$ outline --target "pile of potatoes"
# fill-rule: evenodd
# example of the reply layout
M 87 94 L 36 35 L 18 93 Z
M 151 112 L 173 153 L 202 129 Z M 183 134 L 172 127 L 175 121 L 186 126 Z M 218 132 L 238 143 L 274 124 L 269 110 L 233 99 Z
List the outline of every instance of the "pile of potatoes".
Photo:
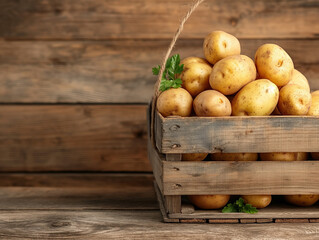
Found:
M 306 115 L 319 116 L 319 90 L 311 93 L 307 78 L 300 72 L 294 68 L 294 64 L 291 58 L 284 49 L 275 44 L 264 44 L 257 49 L 253 60 L 247 56 L 241 54 L 241 48 L 239 40 L 234 36 L 222 31 L 214 31 L 204 38 L 203 49 L 205 58 L 193 57 L 184 58 L 180 63 L 185 65 L 180 77 L 183 83 L 181 88 L 172 88 L 161 93 L 157 100 L 157 109 L 164 117 L 173 116 L 187 117 L 191 116 L 208 117 L 233 116 L 256 116 L 279 115 Z M 214 161 L 254 161 L 258 159 L 264 161 L 298 161 L 307 160 L 307 153 L 264 153 L 260 154 L 254 153 L 216 153 L 210 155 L 210 159 Z M 206 209 L 217 209 L 225 206 L 230 199 L 230 195 L 201 195 L 199 196 L 189 196 L 190 201 L 199 208 Z M 319 200 L 319 195 L 290 195 L 284 197 L 287 202 L 299 206 L 311 206 Z M 264 196 L 241 196 L 247 202 L 258 208 L 263 208 L 269 205 L 271 201 L 271 195 Z M 207 159 L 207 154 L 198 153 L 196 154 L 183 154 L 183 161 L 198 161 Z M 312 153 L 312 159 L 319 159 L 319 153 Z

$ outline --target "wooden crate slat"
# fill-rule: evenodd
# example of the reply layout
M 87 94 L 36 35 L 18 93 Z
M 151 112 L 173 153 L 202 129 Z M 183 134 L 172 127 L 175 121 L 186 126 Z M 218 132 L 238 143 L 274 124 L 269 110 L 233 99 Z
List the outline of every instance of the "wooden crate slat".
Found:
M 160 154 L 159 154 L 155 148 L 152 144 L 150 138 L 148 138 L 148 156 L 150 160 L 153 170 L 153 174 L 156 182 L 161 192 L 163 192 L 163 166 Z
M 251 117 L 220 117 L 216 118 L 200 117 L 192 117 L 186 118 L 178 117 L 164 118 L 158 113 L 157 119 L 161 127 L 162 137 L 160 145 L 160 152 L 167 153 L 216 152 L 234 153 L 245 152 L 319 152 L 319 117 L 306 116 L 281 116 Z
M 164 197 L 165 201 L 165 205 L 168 213 L 180 213 L 181 211 L 181 195 L 173 195 L 175 196 L 169 195 L 165 195 Z M 180 162 L 182 157 L 181 154 L 166 154 L 166 161 L 171 162 Z
M 169 195 L 189 195 L 212 194 L 229 194 L 233 195 L 270 194 L 278 195 L 289 194 L 319 194 L 319 161 L 271 161 L 233 162 L 225 161 L 189 162 L 171 162 L 163 161 L 163 170 L 164 174 L 163 183 L 163 193 Z

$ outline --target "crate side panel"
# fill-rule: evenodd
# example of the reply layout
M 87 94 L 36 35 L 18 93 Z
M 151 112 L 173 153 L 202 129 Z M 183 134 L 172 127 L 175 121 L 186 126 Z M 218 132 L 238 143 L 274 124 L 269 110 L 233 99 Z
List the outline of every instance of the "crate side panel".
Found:
M 161 149 L 163 153 L 181 153 L 204 152 L 210 153 L 219 152 L 231 153 L 248 152 L 319 152 L 319 117 L 275 116 L 268 116 L 266 117 L 239 117 L 203 118 L 196 117 L 184 118 L 165 118 L 163 123 L 162 140 L 161 138 L 162 147 Z
M 269 161 L 257 161 L 247 162 L 239 161 L 235 162 L 223 161 L 191 162 L 170 162 L 164 161 L 163 164 L 164 177 L 163 179 L 164 195 L 186 195 L 209 194 L 225 194 L 238 195 L 245 194 L 249 195 L 254 194 L 272 194 L 276 195 L 291 194 L 319 194 L 319 161 L 293 161 L 289 162 Z

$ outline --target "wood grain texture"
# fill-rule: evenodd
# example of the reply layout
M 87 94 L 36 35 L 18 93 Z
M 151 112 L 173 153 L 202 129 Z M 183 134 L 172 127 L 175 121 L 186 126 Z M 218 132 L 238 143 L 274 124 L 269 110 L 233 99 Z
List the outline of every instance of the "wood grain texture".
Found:
M 1 105 L 0 110 L 0 171 L 99 171 L 152 171 L 147 159 L 146 122 L 146 106 L 139 105 L 38 105 Z
M 223 239 L 227 238 L 232 239 L 296 239 L 313 240 L 318 236 L 319 224 L 315 223 L 309 224 L 310 223 L 276 224 L 247 224 L 249 225 L 233 224 L 213 225 L 207 224 L 166 224 L 161 222 L 161 217 L 158 211 L 129 210 L 81 211 L 30 211 L 26 212 L 16 211 L 1 211 L 0 218 L 0 236 L 5 239 L 25 239 L 26 235 L 32 239 L 75 239 L 166 239 L 171 238 L 184 240 L 201 238 L 204 239 Z
M 186 0 L 176 1 L 163 0 L 159 1 L 151 0 L 108 0 L 104 1 L 96 0 L 56 0 L 52 1 L 38 0 L 26 0 L 22 2 L 18 0 L 1 0 L 0 5 L 1 24 L 0 29 L 0 37 L 7 39 L 89 39 L 132 38 L 171 38 L 178 26 L 180 20 L 188 10 L 190 6 L 190 2 Z M 239 37 L 252 38 L 264 38 L 268 37 L 283 38 L 306 38 L 318 37 L 319 27 L 316 23 L 319 16 L 318 11 L 318 2 L 314 0 L 299 0 L 295 1 L 283 0 L 278 1 L 270 0 L 247 1 L 243 0 L 236 1 L 227 0 L 223 1 L 207 1 L 198 8 L 186 25 L 183 36 L 189 38 L 201 38 L 212 29 L 222 29 Z
M 156 78 L 151 75 L 151 68 L 159 64 L 169 44 L 169 40 L 110 40 L 102 41 L 0 41 L 0 82 L 1 86 L 0 93 L 0 102 L 5 103 L 92 103 L 96 102 L 101 103 L 147 103 L 151 98 Z M 293 58 L 296 68 L 306 75 L 313 89 L 319 89 L 319 39 L 313 40 L 283 40 L 265 39 L 253 40 L 241 39 L 242 53 L 252 58 L 257 48 L 264 43 L 276 43 L 283 47 Z M 203 56 L 202 47 L 202 39 L 184 39 L 177 43 L 174 53 L 180 53 L 182 57 L 195 56 Z
M 181 211 L 181 196 L 179 195 L 164 195 L 165 203 L 166 208 L 168 213 L 180 213 Z M 182 155 L 180 154 L 166 154 L 165 157 L 167 162 L 180 162 L 182 158 Z M 164 187 L 163 185 L 163 189 L 164 191 Z M 163 174 L 165 173 L 166 174 L 164 171 Z
M 218 152 L 232 153 L 249 152 L 319 152 L 319 124 L 318 117 L 277 116 L 265 117 L 221 117 L 215 118 L 201 117 L 181 118 L 183 117 L 160 118 L 161 124 L 162 139 L 159 144 L 160 152 L 165 153 Z
M 0 194 L 0 210 L 49 210 L 66 209 L 74 211 L 93 209 L 97 210 L 116 209 L 154 209 L 158 210 L 158 206 L 155 195 L 153 185 L 153 178 L 151 174 L 55 174 L 7 174 L 1 173 L 0 176 L 1 189 Z
M 319 161 L 301 161 L 285 162 L 271 161 L 233 162 L 223 161 L 219 162 L 215 161 L 207 162 L 169 162 L 163 161 L 163 193 L 166 195 L 188 195 L 209 194 L 254 195 L 272 194 L 276 195 L 291 194 L 319 194 L 319 179 L 318 175 L 319 169 Z

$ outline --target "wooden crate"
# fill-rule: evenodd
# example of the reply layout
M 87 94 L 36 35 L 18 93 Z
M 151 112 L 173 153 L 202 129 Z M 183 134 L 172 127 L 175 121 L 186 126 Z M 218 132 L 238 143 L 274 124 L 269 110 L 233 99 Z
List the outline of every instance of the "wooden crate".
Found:
M 181 153 L 187 153 L 204 152 L 208 153 L 221 152 L 227 153 L 248 152 L 319 152 L 319 117 L 301 116 L 233 117 L 212 118 L 202 117 L 173 117 L 163 118 L 159 113 L 155 111 L 154 126 L 154 145 L 151 141 L 149 132 L 148 155 L 151 162 L 155 179 L 155 187 L 162 213 L 165 222 L 245 223 L 286 222 L 318 222 L 319 216 L 319 206 L 317 205 L 308 208 L 296 207 L 286 204 L 278 203 L 261 210 L 256 214 L 234 213 L 223 213 L 219 210 L 198 210 L 181 199 L 186 195 L 225 194 L 236 195 L 268 194 L 275 195 L 303 194 L 319 194 L 319 161 L 300 161 L 285 162 L 269 161 L 237 162 L 215 161 L 185 162 L 181 161 Z M 148 121 L 152 121 L 149 116 Z

